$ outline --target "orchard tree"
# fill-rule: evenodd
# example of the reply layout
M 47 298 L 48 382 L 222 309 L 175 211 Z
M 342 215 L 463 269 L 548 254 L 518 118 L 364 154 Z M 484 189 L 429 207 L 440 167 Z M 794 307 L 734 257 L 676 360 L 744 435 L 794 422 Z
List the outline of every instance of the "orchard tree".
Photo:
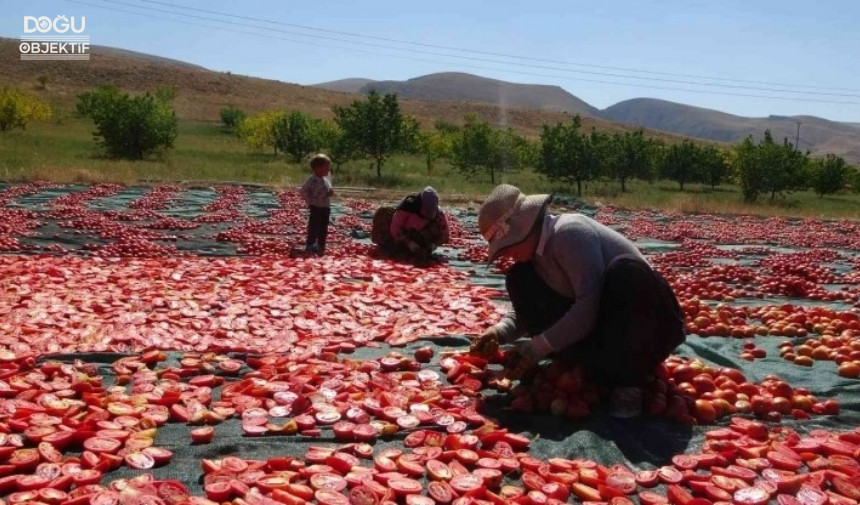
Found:
M 111 85 L 98 86 L 95 90 L 82 93 L 77 96 L 76 109 L 77 113 L 83 117 L 92 117 L 94 111 L 104 109 L 106 103 L 113 103 L 121 98 L 123 94 L 119 88 Z
M 766 184 L 766 170 L 760 148 L 755 143 L 751 135 L 734 148 L 734 167 L 743 195 L 744 201 L 748 203 L 754 203 L 760 194 L 764 191 Z M 771 136 L 768 131 L 765 136 Z
M 495 167 L 493 163 L 495 140 L 496 133 L 486 121 L 479 119 L 475 114 L 468 114 L 466 118 L 466 124 L 454 138 L 452 146 L 452 157 L 451 161 L 454 166 L 469 176 L 485 171 L 490 174 L 491 182 L 495 185 Z
M 699 147 L 698 155 L 702 172 L 703 181 L 711 185 L 712 190 L 718 185 L 729 180 L 731 173 L 731 168 L 726 158 L 725 153 L 715 146 Z
M 777 144 L 773 139 L 771 133 L 768 129 L 762 139 L 757 145 L 750 136 L 735 148 L 735 168 L 745 201 L 752 203 L 756 201 L 759 195 L 763 193 L 770 193 L 772 202 L 778 193 L 801 188 L 806 184 L 805 175 L 808 157 L 793 147 L 786 139 L 782 144 Z
M 810 164 L 810 182 L 813 189 L 820 197 L 829 194 L 834 194 L 844 189 L 849 182 L 850 174 L 850 167 L 846 163 L 844 159 L 833 154 L 828 154 L 825 158 L 812 160 Z
M 229 106 L 220 109 L 219 114 L 223 125 L 224 131 L 231 133 L 235 133 L 240 125 L 245 119 L 246 115 L 242 110 L 233 106 Z
M 860 193 L 860 167 L 850 167 L 849 174 L 849 181 L 851 188 L 854 193 Z
M 403 116 L 395 94 L 386 94 L 383 98 L 375 91 L 371 91 L 366 100 L 356 100 L 349 107 L 334 106 L 333 110 L 336 122 L 349 142 L 365 157 L 372 159 L 376 166 L 377 177 L 381 179 L 381 169 L 386 160 L 395 152 L 410 150 L 414 145 L 417 134 L 417 122 Z
M 237 130 L 238 136 L 252 149 L 262 149 L 266 147 L 272 147 L 275 154 L 277 154 L 278 150 L 275 144 L 275 137 L 274 126 L 277 121 L 284 116 L 284 112 L 280 111 L 265 111 L 246 118 L 241 122 Z
M 307 155 L 319 149 L 322 144 L 320 136 L 321 125 L 322 121 L 299 111 L 291 111 L 277 118 L 272 126 L 275 147 L 280 151 L 290 155 L 295 163 L 299 163 Z
M 49 105 L 39 98 L 25 93 L 15 88 L 3 88 L 0 92 L 0 133 L 15 128 L 26 129 L 26 125 L 31 121 L 36 120 L 45 120 L 51 118 L 51 109 Z
M 689 140 L 685 140 L 681 143 L 672 145 L 664 149 L 663 153 L 658 165 L 658 172 L 660 177 L 678 182 L 682 192 L 686 182 L 696 182 L 702 179 L 702 167 L 699 150 L 698 146 Z
M 167 93 L 168 88 L 160 87 L 155 94 L 147 93 L 133 97 L 114 89 L 104 88 L 91 95 L 86 94 L 79 96 L 78 111 L 83 111 L 94 120 L 96 128 L 94 135 L 98 144 L 112 157 L 131 159 L 141 159 L 158 150 L 172 148 L 177 134 L 177 118 L 170 101 L 175 94 Z
M 419 153 L 424 156 L 428 174 L 432 172 L 436 162 L 441 159 L 451 158 L 455 133 L 437 129 L 429 131 L 421 132 L 418 136 L 417 144 Z
M 591 140 L 580 132 L 581 122 L 580 116 L 576 115 L 569 124 L 558 123 L 554 126 L 544 125 L 542 130 L 539 158 L 537 165 L 538 171 L 550 179 L 560 181 L 567 184 L 576 183 L 578 195 L 582 197 L 582 183 L 594 177 L 597 164 L 598 153 Z
M 328 120 L 321 120 L 317 126 L 317 133 L 319 140 L 319 150 L 325 152 L 330 158 L 334 166 L 334 170 L 339 170 L 342 164 L 359 156 L 357 153 L 357 148 L 349 141 L 335 122 Z
M 763 142 L 765 153 L 765 161 L 767 169 L 766 188 L 771 194 L 771 202 L 775 200 L 776 195 L 785 192 L 804 188 L 808 186 L 807 177 L 808 156 L 798 150 L 786 139 L 780 144 L 774 143 L 768 131 L 769 142 Z
M 608 175 L 620 181 L 622 192 L 626 192 L 626 181 L 632 178 L 638 178 L 651 180 L 652 174 L 652 164 L 657 145 L 656 143 L 644 137 L 643 130 L 640 129 L 634 132 L 617 133 L 613 135 L 610 145 L 613 152 L 609 158 Z
M 516 133 L 511 127 L 506 129 L 494 131 L 494 135 L 492 136 L 490 165 L 492 182 L 494 183 L 494 174 L 498 172 L 503 172 L 513 170 L 520 170 L 527 166 L 536 164 L 537 160 L 537 153 L 534 145 L 521 136 Z

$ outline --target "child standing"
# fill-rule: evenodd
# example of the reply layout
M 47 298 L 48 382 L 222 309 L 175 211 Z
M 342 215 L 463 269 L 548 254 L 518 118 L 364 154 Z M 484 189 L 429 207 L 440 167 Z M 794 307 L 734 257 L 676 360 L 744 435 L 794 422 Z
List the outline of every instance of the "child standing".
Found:
M 325 252 L 326 241 L 330 217 L 330 197 L 334 194 L 329 176 L 331 161 L 329 157 L 324 154 L 317 154 L 309 161 L 313 174 L 305 181 L 300 190 L 300 194 L 309 206 L 309 215 L 306 244 L 306 251 L 315 252 L 321 255 Z

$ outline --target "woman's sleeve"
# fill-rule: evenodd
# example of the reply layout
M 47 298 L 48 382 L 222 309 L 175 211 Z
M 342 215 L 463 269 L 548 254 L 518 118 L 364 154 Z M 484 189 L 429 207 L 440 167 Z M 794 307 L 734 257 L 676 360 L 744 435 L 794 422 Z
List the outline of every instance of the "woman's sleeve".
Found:
M 541 354 L 558 351 L 579 341 L 591 332 L 596 322 L 600 301 L 605 264 L 599 234 L 590 227 L 586 228 L 578 227 L 556 235 L 556 242 L 553 246 L 552 254 L 556 257 L 558 265 L 573 287 L 576 300 L 569 310 L 552 326 L 543 333 L 535 337 L 537 346 L 542 350 Z
M 409 217 L 407 212 L 402 210 L 396 210 L 392 218 L 390 230 L 392 237 L 396 240 L 400 240 L 403 235 L 403 229 L 407 219 Z

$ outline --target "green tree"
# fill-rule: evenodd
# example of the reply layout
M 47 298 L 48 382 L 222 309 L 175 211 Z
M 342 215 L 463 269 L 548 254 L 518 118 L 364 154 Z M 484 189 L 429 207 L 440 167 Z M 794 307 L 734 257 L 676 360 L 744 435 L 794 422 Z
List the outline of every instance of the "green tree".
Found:
M 454 136 L 452 147 L 452 163 L 456 168 L 470 176 L 486 171 L 490 174 L 491 182 L 495 185 L 495 166 L 492 162 L 494 154 L 496 133 L 487 122 L 480 119 L 475 115 L 471 114 L 466 117 L 466 123 L 458 135 Z
M 776 195 L 783 192 L 801 188 L 806 184 L 805 172 L 808 160 L 807 155 L 797 150 L 786 140 L 781 144 L 777 144 L 773 139 L 771 132 L 767 130 L 762 140 L 756 145 L 750 136 L 735 148 L 735 165 L 745 202 L 755 202 L 761 193 L 770 193 L 772 202 Z
M 401 111 L 396 95 L 390 93 L 382 97 L 375 91 L 371 91 L 366 100 L 356 100 L 349 107 L 333 106 L 335 120 L 350 144 L 355 146 L 358 152 L 374 161 L 378 178 L 381 178 L 381 169 L 386 160 L 395 152 L 409 150 L 414 146 L 417 123 L 404 117 Z
M 854 193 L 860 193 L 860 167 L 852 167 L 849 171 L 849 180 L 851 188 Z
M 682 192 L 684 189 L 684 185 L 689 182 L 697 182 L 703 178 L 702 158 L 700 154 L 698 146 L 689 140 L 685 140 L 681 143 L 672 145 L 664 149 L 658 165 L 658 172 L 660 177 L 678 182 Z
M 592 152 L 593 163 L 592 172 L 592 179 L 607 177 L 612 163 L 612 159 L 616 154 L 613 148 L 613 138 L 605 133 L 599 132 L 594 127 L 588 137 L 588 141 Z
M 749 136 L 734 148 L 734 167 L 742 192 L 745 203 L 751 203 L 755 202 L 760 194 L 765 190 L 766 182 L 766 171 L 760 149 L 753 140 L 752 136 Z M 765 136 L 771 136 L 768 131 Z
M 46 120 L 50 118 L 52 113 L 49 105 L 39 98 L 25 93 L 15 88 L 3 88 L 0 92 L 0 132 L 16 128 L 26 129 L 28 122 L 36 120 Z
M 842 190 L 848 185 L 851 174 L 850 169 L 843 158 L 829 153 L 825 158 L 812 160 L 810 164 L 810 182 L 813 189 L 820 197 L 829 194 L 833 194 Z
M 645 138 L 642 129 L 633 132 L 617 133 L 613 135 L 611 143 L 612 154 L 608 159 L 608 176 L 620 180 L 622 192 L 626 192 L 626 181 L 632 178 L 651 179 L 654 154 L 657 147 L 656 143 Z
M 537 151 L 534 145 L 518 134 L 511 127 L 503 130 L 495 130 L 491 140 L 491 156 L 489 163 L 491 170 L 491 178 L 494 184 L 494 173 L 514 170 L 520 170 L 529 165 L 535 165 L 537 162 Z
M 233 106 L 229 106 L 220 109 L 220 117 L 225 131 L 231 133 L 236 133 L 239 127 L 246 117 L 246 114 L 239 108 Z
M 765 151 L 766 181 L 766 188 L 771 194 L 770 201 L 774 200 L 777 194 L 798 189 L 802 189 L 808 185 L 807 176 L 808 156 L 798 150 L 786 139 L 780 144 L 774 143 L 771 137 L 769 142 L 763 142 Z
M 424 157 L 428 173 L 432 173 L 433 168 L 438 160 L 450 158 L 452 154 L 453 144 L 455 134 L 450 132 L 438 129 L 419 133 L 417 145 L 419 151 Z
M 569 124 L 558 123 L 554 126 L 544 125 L 541 135 L 540 151 L 537 166 L 538 171 L 551 180 L 560 181 L 567 184 L 576 183 L 578 195 L 582 196 L 582 183 L 593 178 L 595 171 L 597 152 L 590 138 L 580 132 L 581 122 L 580 116 L 576 115 Z
M 160 93 L 161 98 L 148 92 L 143 95 L 133 97 L 110 89 L 104 89 L 93 95 L 79 97 L 78 110 L 87 112 L 97 126 L 94 135 L 98 144 L 107 151 L 108 156 L 131 159 L 141 159 L 157 150 L 171 148 L 177 135 L 177 121 L 175 113 L 169 101 L 170 94 Z
M 80 116 L 92 118 L 94 111 L 103 111 L 111 104 L 116 102 L 122 99 L 123 94 L 119 88 L 111 85 L 107 85 L 98 87 L 94 90 L 82 93 L 77 96 L 76 111 Z
M 319 142 L 319 150 L 326 153 L 332 161 L 334 170 L 339 170 L 342 163 L 349 161 L 357 156 L 355 146 L 349 143 L 336 123 L 329 120 L 322 120 L 317 125 L 317 130 L 316 134 Z
M 246 118 L 241 122 L 237 131 L 238 136 L 252 149 L 262 149 L 266 147 L 272 147 L 276 155 L 277 151 L 275 144 L 274 123 L 285 114 L 280 111 L 265 111 Z
M 322 121 L 299 111 L 292 111 L 277 118 L 272 126 L 275 146 L 279 151 L 289 154 L 295 163 L 299 163 L 307 155 L 319 149 L 322 143 L 320 134 Z
M 728 180 L 731 173 L 731 169 L 723 152 L 715 146 L 699 147 L 699 153 L 701 168 L 704 182 L 710 184 L 713 190 L 716 186 Z

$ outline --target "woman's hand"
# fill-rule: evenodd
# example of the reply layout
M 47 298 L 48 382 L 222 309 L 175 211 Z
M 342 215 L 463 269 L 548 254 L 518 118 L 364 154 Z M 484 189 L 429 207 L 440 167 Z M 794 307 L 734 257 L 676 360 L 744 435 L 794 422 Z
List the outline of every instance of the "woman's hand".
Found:
M 520 379 L 534 368 L 536 367 L 539 360 L 535 355 L 532 349 L 531 342 L 524 342 L 508 354 L 508 356 L 504 365 L 504 370 L 502 376 L 511 380 L 516 380 Z
M 470 347 L 470 354 L 482 357 L 490 357 L 495 356 L 499 348 L 499 338 L 494 326 L 488 329 L 475 340 Z

